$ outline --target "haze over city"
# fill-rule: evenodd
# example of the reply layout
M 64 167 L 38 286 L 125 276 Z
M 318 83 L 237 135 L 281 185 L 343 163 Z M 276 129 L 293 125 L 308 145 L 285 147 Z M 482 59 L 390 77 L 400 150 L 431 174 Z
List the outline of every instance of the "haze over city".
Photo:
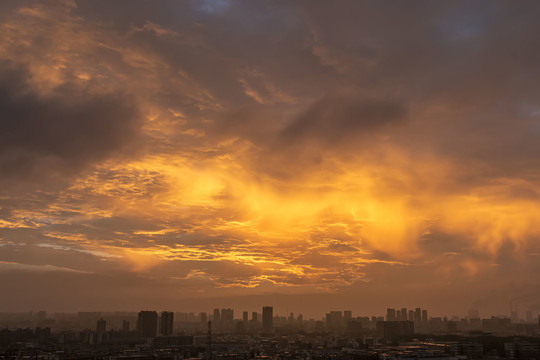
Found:
M 0 312 L 45 311 L 49 312 L 166 310 L 198 313 L 219 307 L 258 312 L 264 304 L 273 306 L 274 314 L 302 313 L 305 317 L 318 318 L 331 309 L 347 309 L 359 315 L 385 314 L 387 308 L 430 308 L 430 315 L 465 316 L 470 309 L 479 309 L 482 317 L 530 311 L 536 317 L 540 311 L 540 11 L 538 2 L 468 1 L 240 1 L 218 0 L 155 1 L 28 1 L 0 1 L 0 289 Z

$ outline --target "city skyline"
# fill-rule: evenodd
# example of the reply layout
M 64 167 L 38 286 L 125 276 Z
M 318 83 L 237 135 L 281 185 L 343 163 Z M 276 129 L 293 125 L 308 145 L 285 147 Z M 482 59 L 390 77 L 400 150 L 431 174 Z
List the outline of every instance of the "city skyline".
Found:
M 131 310 L 107 311 L 95 309 L 91 311 L 59 312 L 41 310 L 37 311 L 7 312 L 0 312 L 4 315 L 27 316 L 36 317 L 42 320 L 48 317 L 64 316 L 91 317 L 97 319 L 98 323 L 106 316 L 120 317 L 124 314 L 138 315 L 137 324 L 144 322 L 141 317 L 146 318 L 150 317 L 148 321 L 160 324 L 150 332 L 171 334 L 171 323 L 176 322 L 201 322 L 205 323 L 208 321 L 230 323 L 237 321 L 250 322 L 269 323 L 271 328 L 273 322 L 269 319 L 297 317 L 306 320 L 319 320 L 328 321 L 328 316 L 335 314 L 345 321 L 349 319 L 366 318 L 388 321 L 412 321 L 416 323 L 426 322 L 434 318 L 439 319 L 446 319 L 454 321 L 458 319 L 488 319 L 492 318 L 507 319 L 514 323 L 540 323 L 540 311 L 527 310 L 519 312 L 516 307 L 508 313 L 502 314 L 487 313 L 478 308 L 470 309 L 464 314 L 456 314 L 447 312 L 439 313 L 433 313 L 428 309 L 420 307 L 408 308 L 404 307 L 398 308 L 386 308 L 384 312 L 374 313 L 369 313 L 365 311 L 354 311 L 349 309 L 329 308 L 324 312 L 315 315 L 301 312 L 292 312 L 287 309 L 277 309 L 272 305 L 264 305 L 253 311 L 244 308 L 216 307 L 202 311 L 165 309 L 149 310 Z M 122 328 L 131 326 L 128 320 L 127 324 L 122 323 Z M 135 331 L 140 332 L 137 326 Z
M 464 315 L 471 309 L 494 315 L 540 311 L 540 86 L 540 7 L 536 1 L 337 1 L 165 0 L 161 2 L 138 0 L 9 0 L 0 2 L 0 287 L 0 312 L 35 311 L 72 312 L 89 310 L 188 309 L 199 312 L 217 307 L 252 312 L 267 303 L 276 311 L 313 317 L 332 308 L 385 315 L 387 307 L 428 308 L 433 314 Z

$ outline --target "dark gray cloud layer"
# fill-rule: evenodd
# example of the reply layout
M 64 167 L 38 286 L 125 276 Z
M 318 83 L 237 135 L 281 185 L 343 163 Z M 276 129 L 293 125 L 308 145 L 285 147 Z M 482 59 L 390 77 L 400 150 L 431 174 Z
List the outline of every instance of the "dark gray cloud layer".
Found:
M 56 89 L 52 94 L 40 96 L 27 85 L 28 71 L 3 63 L 0 75 L 0 108 L 2 112 L 0 120 L 0 169 L 3 178 L 16 177 L 37 177 L 43 179 L 58 173 L 71 173 L 123 149 L 137 140 L 140 126 L 140 115 L 133 101 L 121 94 L 99 95 L 88 94 L 73 85 L 68 84 Z

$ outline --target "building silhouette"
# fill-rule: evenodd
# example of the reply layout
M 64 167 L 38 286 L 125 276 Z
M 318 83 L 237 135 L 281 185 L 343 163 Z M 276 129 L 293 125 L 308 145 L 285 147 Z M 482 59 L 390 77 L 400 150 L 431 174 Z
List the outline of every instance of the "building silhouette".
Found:
M 99 318 L 101 319 L 97 320 L 96 328 L 96 332 L 101 334 L 106 332 L 106 320 L 102 319 L 104 318 Z
M 122 330 L 124 334 L 128 334 L 130 329 L 130 322 L 126 320 L 123 320 L 122 323 Z
M 418 324 L 419 323 L 421 322 L 421 308 L 416 308 L 414 311 L 414 322 Z
M 214 309 L 213 312 L 213 321 L 215 322 L 219 322 L 221 319 L 221 314 L 219 309 Z
M 427 323 L 428 321 L 428 314 L 427 309 L 426 311 L 425 309 L 421 311 L 421 319 L 423 323 Z
M 233 322 L 234 320 L 234 310 L 229 308 L 225 309 L 222 309 L 221 312 L 221 321 L 228 324 Z
M 168 312 L 164 311 L 161 313 L 160 322 L 160 331 L 161 335 L 165 336 L 169 336 L 173 334 L 173 329 L 174 313 L 172 312 Z
M 158 315 L 156 311 L 140 311 L 138 315 L 137 328 L 138 333 L 140 337 L 148 338 L 149 337 L 153 337 L 157 336 L 157 329 Z
M 344 320 L 346 324 L 350 322 L 351 320 L 352 322 L 352 311 L 350 310 L 345 310 L 343 314 L 344 314 Z
M 264 306 L 263 308 L 262 317 L 262 321 L 263 333 L 268 334 L 272 334 L 274 329 L 273 324 L 273 307 L 271 306 Z
M 379 337 L 391 342 L 396 341 L 402 339 L 411 339 L 414 335 L 414 322 L 410 321 L 378 321 L 376 324 L 377 333 Z
M 396 319 L 396 310 L 392 308 L 387 308 L 387 321 L 395 321 Z
M 343 316 L 342 311 L 332 311 L 326 315 L 326 325 L 328 330 L 333 331 L 338 331 L 342 329 L 343 327 Z

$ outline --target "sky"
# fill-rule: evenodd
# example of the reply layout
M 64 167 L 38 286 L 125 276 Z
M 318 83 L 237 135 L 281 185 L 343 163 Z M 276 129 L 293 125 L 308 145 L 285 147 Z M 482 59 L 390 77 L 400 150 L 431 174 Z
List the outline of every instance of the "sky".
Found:
M 354 315 L 382 314 L 387 307 L 423 307 L 432 314 L 465 315 L 469 308 L 480 308 L 480 315 L 509 314 L 509 305 L 540 312 L 540 5 L 535 1 L 244 1 L 214 0 L 154 1 L 131 0 L 1 1 L 0 6 L 0 276 L 2 311 L 142 310 L 208 311 L 215 307 L 233 307 L 239 312 L 273 304 L 275 313 L 295 312 L 316 318 L 333 309 L 350 309 Z

